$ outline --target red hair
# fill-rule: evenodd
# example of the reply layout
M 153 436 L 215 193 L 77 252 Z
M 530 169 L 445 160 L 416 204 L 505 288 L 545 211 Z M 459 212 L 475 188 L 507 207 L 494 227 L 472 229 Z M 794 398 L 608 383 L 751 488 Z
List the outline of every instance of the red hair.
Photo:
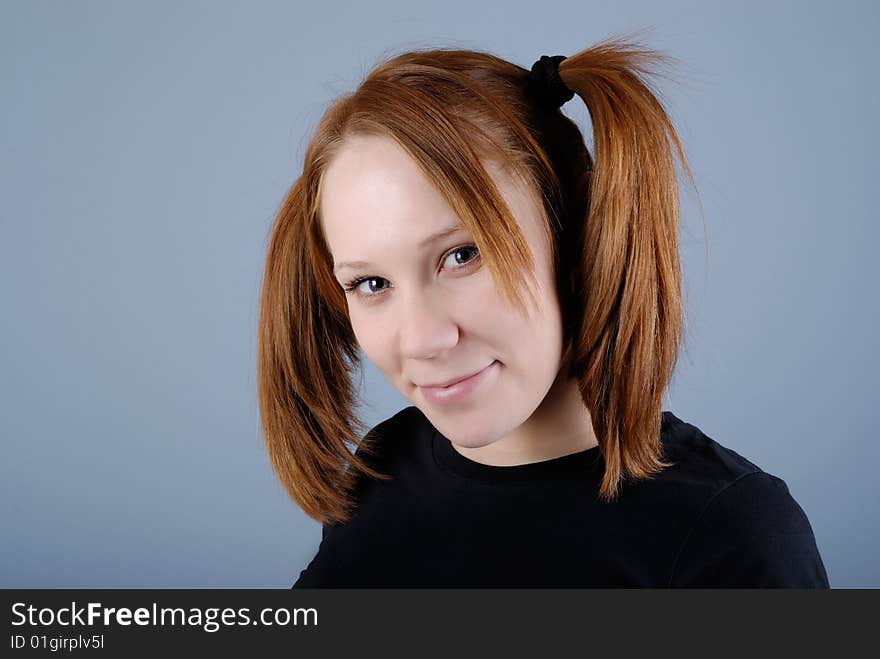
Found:
M 319 211 L 323 172 L 350 135 L 380 135 L 402 146 L 447 200 L 474 239 L 499 291 L 519 310 L 524 311 L 520 283 L 534 275 L 532 255 L 519 227 L 480 161 L 489 157 L 525 179 L 543 200 L 569 352 L 563 367 L 577 380 L 581 397 L 589 410 L 605 466 L 599 497 L 609 502 L 618 495 L 623 478 L 647 479 L 671 464 L 662 460 L 660 437 L 662 397 L 677 361 L 684 325 L 678 238 L 679 198 L 674 156 L 694 182 L 683 149 L 666 111 L 643 77 L 669 58 L 619 38 L 610 39 L 566 58 L 559 66 L 559 77 L 587 106 L 593 126 L 595 158 L 590 155 L 578 126 L 557 109 L 543 108 L 527 96 L 528 70 L 483 51 L 440 49 L 407 52 L 387 60 L 372 70 L 357 90 L 336 100 L 326 111 L 307 150 L 301 176 L 294 182 L 274 221 L 265 265 L 258 335 L 258 389 L 262 426 L 273 468 L 290 496 L 309 516 L 322 523 L 346 522 L 357 505 L 354 488 L 360 477 L 390 478 L 374 470 L 362 457 L 374 454 L 369 435 L 354 411 L 356 393 L 351 376 L 362 366 L 343 291 L 332 275 L 332 259 L 322 232 Z

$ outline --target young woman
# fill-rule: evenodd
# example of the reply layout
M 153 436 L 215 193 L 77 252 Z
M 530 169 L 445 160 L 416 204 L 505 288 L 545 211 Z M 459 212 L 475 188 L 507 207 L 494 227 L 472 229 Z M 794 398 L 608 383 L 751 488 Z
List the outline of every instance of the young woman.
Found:
M 679 257 L 676 158 L 693 182 L 677 133 L 645 78 L 666 57 L 622 39 L 610 39 L 570 57 L 541 57 L 529 71 L 485 52 L 443 49 L 405 53 L 376 66 L 355 92 L 339 99 L 327 110 L 307 151 L 303 168 L 276 218 L 267 255 L 259 330 L 258 382 L 263 429 L 272 463 L 291 498 L 324 528 L 320 548 L 293 587 L 661 587 L 750 586 L 827 587 L 829 583 L 808 519 L 783 482 L 660 407 L 678 356 L 684 324 Z M 360 350 L 412 404 L 369 430 L 357 419 L 354 375 L 361 366 Z M 591 155 L 578 128 L 559 109 L 576 95 L 587 104 L 596 144 Z

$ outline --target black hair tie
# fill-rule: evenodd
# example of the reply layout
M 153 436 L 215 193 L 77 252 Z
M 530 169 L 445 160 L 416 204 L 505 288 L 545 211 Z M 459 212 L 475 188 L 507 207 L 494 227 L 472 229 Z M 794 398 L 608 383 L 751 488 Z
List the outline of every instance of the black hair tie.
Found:
M 567 57 L 562 55 L 552 56 L 543 55 L 531 66 L 531 71 L 528 75 L 526 86 L 526 92 L 541 104 L 548 106 L 553 109 L 559 108 L 565 103 L 573 98 L 574 92 L 567 87 L 559 75 L 558 66 Z

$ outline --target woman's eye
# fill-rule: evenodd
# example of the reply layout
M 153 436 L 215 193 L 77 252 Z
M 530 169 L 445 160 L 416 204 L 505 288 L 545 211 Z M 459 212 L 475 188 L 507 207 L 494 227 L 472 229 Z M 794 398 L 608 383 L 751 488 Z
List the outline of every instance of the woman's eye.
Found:
M 374 282 L 388 281 L 380 277 L 362 277 L 349 282 L 344 286 L 345 292 L 351 292 L 360 289 L 361 285 L 365 283 L 370 284 Z M 372 292 L 368 293 L 360 291 L 362 295 L 369 297 L 378 293 L 380 291 L 373 290 Z
M 470 252 L 474 252 L 478 254 L 478 248 L 474 245 L 470 245 L 466 246 L 460 247 L 454 249 L 448 253 L 448 257 L 453 257 L 458 254 Z M 451 265 L 453 267 L 466 265 L 477 257 L 472 257 L 470 258 L 466 258 L 462 261 L 455 259 L 452 260 L 456 262 Z
M 365 276 L 356 278 L 346 283 L 343 287 L 346 293 L 356 292 L 363 298 L 377 298 L 387 286 L 379 286 L 377 282 L 388 282 L 383 277 Z M 443 264 L 447 270 L 461 269 L 469 266 L 478 260 L 479 251 L 476 245 L 468 245 L 455 248 L 449 251 L 443 260 Z M 460 254 L 470 252 L 477 256 L 459 258 Z M 365 284 L 368 291 L 361 287 Z M 451 258 L 452 262 L 447 264 Z

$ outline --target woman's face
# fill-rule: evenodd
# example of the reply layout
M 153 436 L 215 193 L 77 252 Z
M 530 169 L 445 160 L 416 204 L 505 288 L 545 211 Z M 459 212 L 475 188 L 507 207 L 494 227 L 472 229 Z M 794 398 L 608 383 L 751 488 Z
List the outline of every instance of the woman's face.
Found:
M 486 447 L 519 428 L 541 404 L 559 374 L 563 348 L 562 320 L 555 285 L 550 246 L 543 231 L 540 203 L 493 163 L 483 162 L 517 220 L 535 258 L 539 308 L 525 318 L 499 294 L 469 232 L 405 151 L 388 137 L 360 136 L 349 139 L 328 167 L 322 184 L 321 215 L 327 244 L 333 256 L 335 276 L 341 286 L 355 286 L 346 294 L 351 325 L 364 354 L 405 397 L 421 410 L 442 434 L 461 447 Z M 482 371 L 479 375 L 452 390 L 427 388 Z M 430 239 L 451 226 L 453 232 Z

